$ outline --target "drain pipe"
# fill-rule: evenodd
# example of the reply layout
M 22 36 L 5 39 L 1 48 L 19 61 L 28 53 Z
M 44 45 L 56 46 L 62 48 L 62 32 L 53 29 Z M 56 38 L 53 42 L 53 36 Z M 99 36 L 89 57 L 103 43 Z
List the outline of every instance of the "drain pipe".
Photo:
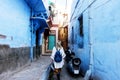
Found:
M 31 41 L 30 54 L 30 60 L 32 63 L 33 59 L 33 21 L 29 21 L 32 22 L 29 24 L 31 24 L 30 28 L 31 26 Z M 31 8 L 31 13 L 30 17 L 33 16 L 33 10 Z
M 91 35 L 92 37 L 91 32 L 92 28 L 91 23 L 91 19 L 92 19 L 90 15 L 90 8 L 92 7 L 89 7 L 88 10 L 88 19 L 89 17 L 88 26 L 89 24 L 88 31 L 89 31 L 88 34 L 89 32 L 88 38 L 89 36 L 88 40 L 89 38 L 89 52 L 90 56 L 89 54 L 90 58 L 89 56 L 90 60 L 89 69 L 87 71 L 85 75 L 84 80 L 89 80 L 92 75 L 93 67 L 93 56 L 92 43 L 91 38 L 92 40 Z

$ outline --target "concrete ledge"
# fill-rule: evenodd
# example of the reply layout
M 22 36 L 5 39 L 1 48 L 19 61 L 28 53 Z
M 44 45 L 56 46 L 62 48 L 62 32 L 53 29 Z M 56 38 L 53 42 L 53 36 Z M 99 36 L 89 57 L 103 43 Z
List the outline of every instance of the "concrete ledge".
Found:
M 38 80 L 48 80 L 49 75 L 51 68 L 51 64 L 50 64 L 43 74 L 41 78 Z

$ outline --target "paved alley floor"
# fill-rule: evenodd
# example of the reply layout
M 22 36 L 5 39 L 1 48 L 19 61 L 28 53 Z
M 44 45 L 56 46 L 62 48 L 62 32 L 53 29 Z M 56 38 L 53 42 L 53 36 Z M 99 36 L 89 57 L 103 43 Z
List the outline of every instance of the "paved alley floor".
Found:
M 10 73 L 6 76 L 5 74 L 4 77 L 2 75 L 2 79 L 0 75 L 0 80 L 45 80 L 41 78 L 43 78 L 43 74 L 47 72 L 46 69 L 47 71 L 49 64 L 50 66 L 50 61 L 51 61 L 49 56 L 41 56 L 39 60 L 33 62 L 28 65 L 20 70 L 15 72 L 15 73 L 11 75 Z M 61 73 L 61 80 L 82 80 L 84 79 L 80 77 L 82 76 L 76 77 L 78 78 L 70 76 L 67 71 L 65 66 L 64 66 Z M 58 79 L 53 79 L 56 80 Z
M 82 76 L 81 75 L 75 76 L 72 75 L 67 71 L 66 66 L 65 64 L 64 67 L 62 69 L 60 76 L 60 80 L 84 80 Z M 51 80 L 57 80 L 57 76 L 55 75 L 54 74 Z
M 76 76 L 71 76 L 69 72 L 68 74 L 66 67 L 64 66 L 61 73 L 61 80 L 83 80 L 83 77 L 79 76 L 75 77 Z
M 27 66 L 19 71 L 14 73 L 14 74 L 10 75 L 6 75 L 8 76 L 0 79 L 1 80 L 39 80 L 42 76 L 44 72 L 45 72 L 47 68 L 50 63 L 50 57 L 48 56 L 41 56 L 40 59 L 31 63 Z

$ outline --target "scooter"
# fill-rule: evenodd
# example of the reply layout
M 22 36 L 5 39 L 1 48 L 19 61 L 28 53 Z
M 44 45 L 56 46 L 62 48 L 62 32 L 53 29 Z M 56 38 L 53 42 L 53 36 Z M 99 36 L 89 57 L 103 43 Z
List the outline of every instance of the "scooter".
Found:
M 68 72 L 69 72 L 74 75 L 79 75 L 80 73 L 80 66 L 81 62 L 80 58 L 75 57 L 75 55 L 72 51 L 71 56 L 71 60 L 69 60 L 69 62 L 67 64 L 67 68 Z
M 75 74 L 79 74 L 80 72 L 80 66 L 81 62 L 79 58 L 75 58 L 73 59 L 72 60 L 72 72 Z

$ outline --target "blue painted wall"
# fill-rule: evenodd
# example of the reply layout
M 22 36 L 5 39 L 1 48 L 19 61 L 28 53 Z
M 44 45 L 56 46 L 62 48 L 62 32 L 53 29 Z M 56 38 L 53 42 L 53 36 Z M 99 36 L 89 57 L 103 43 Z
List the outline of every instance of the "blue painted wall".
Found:
M 91 40 L 93 44 L 92 49 L 93 49 L 94 57 L 94 76 L 101 80 L 119 80 L 120 78 L 120 68 L 119 70 L 120 64 L 120 55 L 119 57 L 120 51 L 119 47 L 120 45 L 120 13 L 120 4 L 119 6 L 120 1 L 108 0 L 101 0 L 104 2 L 99 3 L 99 2 L 91 6 L 90 15 L 92 19 L 93 22 L 91 24 L 94 26 L 91 26 L 91 30 L 92 40 Z
M 28 6 L 24 0 L 0 0 L 0 34 L 5 35 L 6 35 L 6 38 L 4 39 L 0 39 L 0 44 L 7 44 L 11 46 L 9 47 L 21 47 L 30 46 L 30 39 L 31 41 L 30 32 L 30 10 Z
M 83 0 L 74 0 L 73 4 L 72 9 L 71 19 L 69 27 L 69 46 L 74 46 L 74 51 L 78 57 L 80 57 L 82 60 L 82 64 L 81 66 L 84 72 L 85 71 L 89 68 L 89 64 L 91 60 L 92 62 L 92 75 L 94 79 L 95 80 L 119 80 L 120 78 L 120 68 L 119 70 L 120 64 L 120 57 L 119 55 L 120 51 L 119 47 L 120 43 L 120 9 L 120 4 L 119 6 L 120 1 L 108 0 L 89 0 L 89 2 Z M 79 41 L 79 35 L 78 31 L 79 27 L 79 22 L 77 21 L 78 17 L 82 14 L 83 14 L 84 21 L 83 19 L 84 28 L 84 47 L 85 48 L 81 49 L 77 46 L 79 44 L 76 42 L 73 44 L 71 43 L 72 33 L 72 25 L 74 28 L 74 36 L 76 36 L 74 40 L 74 41 Z M 76 8 L 74 7 L 77 2 L 78 1 L 78 5 Z M 92 58 L 89 56 L 91 56 L 90 54 L 92 54 Z M 87 6 L 90 5 L 91 3 L 91 6 Z M 91 49 L 91 53 L 90 52 Z M 91 45 L 91 48 L 90 47 Z
M 71 12 L 71 16 L 70 23 L 68 31 L 68 39 L 69 43 L 68 43 L 71 48 L 75 53 L 77 57 L 79 57 L 82 61 L 81 65 L 82 71 L 85 75 L 85 72 L 89 69 L 90 59 L 90 52 L 89 54 L 90 49 L 89 46 L 90 48 L 89 43 L 90 43 L 89 40 L 89 20 L 88 11 L 87 9 L 89 5 L 93 2 L 93 0 L 89 0 L 89 3 L 88 1 L 78 0 L 74 0 L 72 5 Z M 80 25 L 78 19 L 81 15 L 82 13 L 83 15 L 83 31 L 84 35 L 83 39 L 81 38 L 80 33 Z M 72 32 L 72 26 L 74 29 L 74 44 L 72 44 L 72 37 L 73 39 Z M 79 43 L 80 45 L 81 43 L 82 39 L 84 43 L 83 42 L 84 47 L 82 48 L 79 47 Z

